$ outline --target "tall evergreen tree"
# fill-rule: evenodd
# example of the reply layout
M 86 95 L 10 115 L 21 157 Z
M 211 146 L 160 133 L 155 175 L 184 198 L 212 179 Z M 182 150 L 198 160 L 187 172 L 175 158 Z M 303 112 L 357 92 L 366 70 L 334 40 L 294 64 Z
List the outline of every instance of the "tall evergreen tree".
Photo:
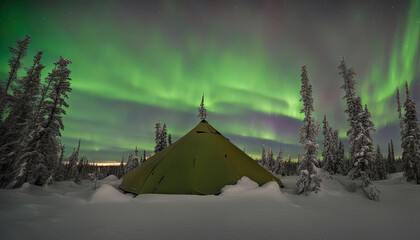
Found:
M 64 109 L 69 106 L 66 101 L 69 92 L 71 92 L 69 76 L 71 72 L 67 67 L 71 62 L 67 59 L 60 57 L 59 61 L 54 63 L 56 67 L 49 75 L 49 78 L 53 79 L 52 87 L 48 95 L 48 99 L 42 106 L 40 111 L 42 119 L 31 127 L 31 130 L 22 144 L 23 148 L 22 153 L 18 158 L 17 164 L 20 164 L 19 171 L 22 171 L 22 165 L 26 169 L 29 182 L 36 185 L 41 185 L 45 184 L 47 179 L 53 174 L 53 169 L 58 157 L 59 145 L 59 141 L 58 137 L 61 136 L 60 131 L 64 129 L 62 118 L 66 113 Z
M 266 169 L 272 172 L 274 171 L 274 165 L 275 165 L 273 153 L 272 149 L 270 149 L 268 150 L 267 159 L 267 163 L 265 167 L 266 167 Z
M 354 79 L 355 71 L 351 68 L 347 68 L 345 60 L 343 59 L 338 67 L 339 73 L 344 78 L 344 83 L 341 88 L 345 90 L 345 99 L 347 104 L 347 108 L 345 111 L 348 115 L 348 121 L 350 128 L 347 134 L 349 138 L 350 149 L 349 154 L 350 162 L 354 163 L 354 168 L 350 175 L 352 179 L 360 177 L 360 172 L 362 171 L 366 172 L 366 177 L 374 177 L 374 172 L 371 168 L 374 161 L 374 148 L 370 132 L 375 130 L 373 123 L 370 119 L 370 113 L 368 110 L 366 104 L 364 110 L 360 97 L 356 96 L 355 86 L 356 82 Z
M 355 71 L 351 68 L 347 68 L 347 66 L 344 57 L 338 67 L 339 71 L 339 75 L 343 76 L 344 83 L 341 87 L 345 92 L 344 99 L 346 100 L 347 108 L 345 111 L 348 115 L 348 121 L 350 128 L 346 135 L 349 137 L 349 143 L 350 147 L 349 156 L 351 162 L 355 161 L 354 160 L 354 155 L 356 151 L 355 146 L 354 148 L 355 142 L 354 144 L 355 139 L 358 134 L 359 133 L 355 132 L 358 124 L 356 117 L 362 110 L 360 106 L 356 102 L 357 95 L 356 97 L 356 92 L 355 88 L 356 82 L 354 79 Z
M 356 118 L 358 123 L 357 128 L 355 129 L 358 134 L 355 139 L 354 146 L 356 151 L 354 157 L 354 169 L 352 170 L 351 177 L 353 179 L 360 177 L 360 172 L 363 171 L 367 174 L 365 176 L 375 180 L 375 173 L 374 169 L 375 155 L 373 143 L 372 138 L 370 132 L 375 130 L 373 122 L 370 119 L 371 116 L 366 104 L 364 111 L 358 114 Z M 361 102 L 360 96 L 356 101 Z
M 391 148 L 391 155 L 393 160 L 395 161 L 395 159 L 394 148 L 392 138 L 390 142 Z
M 344 175 L 348 174 L 347 173 L 346 168 L 347 170 L 346 163 L 344 145 L 342 141 L 339 141 L 339 143 L 337 153 L 337 154 L 336 173 Z
M 22 65 L 22 59 L 25 57 L 28 46 L 31 40 L 29 35 L 25 35 L 27 36 L 22 40 L 16 40 L 16 48 L 9 47 L 10 54 L 11 52 L 11 57 L 8 62 L 10 68 L 9 75 L 4 84 L 0 80 L 0 148 L 0 185 L 3 186 L 7 185 L 10 181 L 11 163 L 14 161 L 12 157 L 8 157 L 14 147 L 10 143 L 16 140 L 10 138 L 11 131 L 10 126 L 8 126 L 3 122 L 7 108 L 10 103 L 14 97 L 9 95 L 9 89 L 18 78 L 17 74 Z
M 64 164 L 64 160 L 65 146 L 61 144 L 60 145 L 60 155 L 57 164 L 56 170 L 54 176 L 54 180 L 57 181 L 63 181 L 65 180 L 66 172 Z
M 139 158 L 138 157 L 138 150 L 136 145 L 135 150 L 135 157 Z
M 332 144 L 332 150 L 331 150 L 333 158 L 333 170 L 334 174 L 337 173 L 338 162 L 337 157 L 338 159 L 339 143 L 339 132 L 336 128 L 336 130 L 332 130 L 331 128 L 332 141 L 331 146 Z
M 397 168 L 395 160 L 393 147 L 392 138 L 391 140 L 388 144 L 388 152 L 387 163 L 388 173 L 395 173 L 397 172 Z
M 166 123 L 164 123 L 164 124 L 161 131 L 160 138 L 160 139 L 162 150 L 167 147 L 168 143 L 167 145 L 167 130 Z
M 44 68 L 41 62 L 42 54 L 43 52 L 38 50 L 38 51 L 34 58 L 32 67 L 27 69 L 26 76 L 20 79 L 16 79 L 17 85 L 12 85 L 11 89 L 13 90 L 13 98 L 10 103 L 10 112 L 7 118 L 5 123 L 9 130 L 9 132 L 12 131 L 18 132 L 25 127 L 28 127 L 28 125 L 31 121 L 33 116 L 35 106 L 34 105 L 37 100 L 37 97 L 39 93 L 40 82 L 41 76 L 41 72 Z
M 267 164 L 267 159 L 266 150 L 264 144 L 262 146 L 262 152 L 261 161 L 261 165 L 265 167 Z
M 125 169 L 126 173 L 127 173 L 139 166 L 138 160 L 134 157 L 133 156 L 130 152 L 128 155 L 128 159 L 126 165 L 126 171 Z
M 140 164 L 140 162 L 138 156 L 138 150 L 136 145 L 135 150 L 135 154 L 133 158 L 134 162 L 135 168 L 139 166 Z
M 280 148 L 275 162 L 274 171 L 272 171 L 276 174 L 280 174 L 280 175 L 284 176 L 286 175 L 286 171 L 285 166 L 283 159 L 283 151 L 281 147 Z
M 387 171 L 384 159 L 380 149 L 380 147 L 378 144 L 377 147 L 375 158 L 375 165 L 376 175 L 376 179 L 380 180 L 384 180 L 387 179 Z
M 10 100 L 8 93 L 9 89 L 18 78 L 18 72 L 22 65 L 22 60 L 26 55 L 29 43 L 32 41 L 29 35 L 25 35 L 27 36 L 22 40 L 16 40 L 16 48 L 9 47 L 10 54 L 11 52 L 11 57 L 8 62 L 10 68 L 9 75 L 6 81 L 5 86 L 1 86 L 0 91 L 1 89 L 0 102 L 0 122 L 4 121 L 3 120 L 4 111 L 8 101 Z
M 122 157 L 119 167 L 118 171 L 119 170 L 118 178 L 121 178 L 126 174 L 125 170 L 124 161 L 124 154 L 122 154 Z
M 297 182 L 298 190 L 297 189 L 298 194 L 306 194 L 309 192 L 315 191 L 316 192 L 320 190 L 320 186 L 321 180 L 318 175 L 314 167 L 314 163 L 316 163 L 317 157 L 318 148 L 318 144 L 316 144 L 316 139 L 319 133 L 320 128 L 318 124 L 312 116 L 312 112 L 314 111 L 313 105 L 312 88 L 307 73 L 306 66 L 303 66 L 301 70 L 301 92 L 300 90 L 301 97 L 300 101 L 302 101 L 304 106 L 300 113 L 304 113 L 305 117 L 303 121 L 303 125 L 300 129 L 299 138 L 300 136 L 300 142 L 303 146 L 305 150 L 298 171 L 299 169 L 300 176 Z
M 398 115 L 400 120 L 400 125 L 402 131 L 403 129 L 403 123 L 402 108 L 400 98 L 399 90 L 397 87 L 396 92 L 397 108 Z
M 34 110 L 34 106 L 39 90 L 41 72 L 44 67 L 41 63 L 42 51 L 38 51 L 34 59 L 32 67 L 27 69 L 26 76 L 20 79 L 15 80 L 16 84 L 10 86 L 13 91 L 13 97 L 9 99 L 9 107 L 10 111 L 9 114 L 3 123 L 4 130 L 2 130 L 2 138 L 7 141 L 0 146 L 0 172 L 5 173 L 10 173 L 11 171 L 12 163 L 16 161 L 18 153 L 22 151 L 21 147 L 21 143 L 27 136 L 32 126 L 30 124 L 32 121 Z M 9 180 L 3 179 L 3 182 L 9 182 Z
M 172 139 L 171 134 L 168 134 L 168 146 L 172 145 Z
M 404 175 L 407 177 L 407 181 L 413 181 L 418 184 L 420 184 L 420 130 L 417 115 L 415 103 L 411 96 L 407 81 L 405 85 L 406 89 L 406 100 L 404 104 L 405 113 L 403 120 L 403 131 L 402 144 L 403 152 L 402 157 L 405 163 Z
M 79 160 L 79 156 L 80 146 L 81 140 L 79 139 L 77 148 L 73 150 L 73 152 L 69 158 L 69 162 L 67 168 L 67 175 L 66 180 L 68 180 L 72 181 L 76 183 L 80 183 L 81 179 L 78 168 L 77 169 L 77 164 Z
M 146 152 L 144 149 L 142 161 L 140 164 L 144 163 L 146 160 Z
M 375 172 L 374 166 L 375 156 L 372 138 L 370 135 L 370 131 L 374 130 L 373 122 L 370 121 L 370 113 L 365 104 L 365 109 L 359 113 L 356 117 L 357 127 L 354 131 L 357 133 L 354 144 L 355 148 L 354 163 L 354 167 L 350 175 L 352 179 L 360 177 L 362 181 L 362 191 L 368 199 L 375 200 L 379 200 L 379 191 L 376 186 L 373 185 L 370 179 L 375 179 Z M 359 96 L 356 100 L 358 105 L 356 106 L 361 105 L 361 100 Z
M 54 75 L 49 74 L 45 80 L 41 87 L 40 94 L 39 98 L 36 104 L 35 111 L 34 123 L 36 123 L 38 121 L 42 121 L 43 117 L 44 117 L 41 112 L 41 109 L 44 104 L 44 103 L 48 98 L 48 94 L 53 86 L 55 80 L 53 76 Z M 54 71 L 57 69 L 57 65 L 54 66 L 56 67 L 52 70 Z
M 323 159 L 323 169 L 331 174 L 335 174 L 335 162 L 336 148 L 334 140 L 334 133 L 329 125 L 325 115 L 324 116 L 323 124 L 323 128 L 322 132 L 324 136 L 323 145 L 323 149 L 322 153 Z
M 161 141 L 161 134 L 162 130 L 161 129 L 161 124 L 159 120 L 155 125 L 155 144 L 156 142 L 154 152 L 157 153 L 162 150 Z
M 199 108 L 198 109 L 198 118 L 200 118 L 202 120 L 206 120 L 207 118 L 207 111 L 205 107 L 204 106 L 204 94 L 203 94 L 201 103 Z
M 165 148 L 167 147 L 167 133 L 166 122 L 161 128 L 161 125 L 160 120 L 159 122 L 155 124 L 155 143 L 156 141 L 155 149 L 155 153 L 157 153 L 161 151 Z

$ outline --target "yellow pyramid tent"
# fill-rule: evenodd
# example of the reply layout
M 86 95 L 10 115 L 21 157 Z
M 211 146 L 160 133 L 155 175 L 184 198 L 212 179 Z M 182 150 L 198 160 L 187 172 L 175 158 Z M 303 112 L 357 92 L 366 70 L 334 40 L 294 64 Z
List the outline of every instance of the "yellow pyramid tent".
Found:
M 271 181 L 275 181 L 282 187 L 282 182 L 262 167 L 246 154 L 238 148 L 216 130 L 207 121 L 202 120 L 197 126 L 179 140 L 153 156 L 140 166 L 125 175 L 120 186 L 122 190 L 136 194 L 153 193 L 176 194 L 197 194 L 201 195 L 214 194 L 218 194 L 225 185 L 230 185 L 235 184 L 242 176 L 246 176 L 260 185 L 264 184 Z

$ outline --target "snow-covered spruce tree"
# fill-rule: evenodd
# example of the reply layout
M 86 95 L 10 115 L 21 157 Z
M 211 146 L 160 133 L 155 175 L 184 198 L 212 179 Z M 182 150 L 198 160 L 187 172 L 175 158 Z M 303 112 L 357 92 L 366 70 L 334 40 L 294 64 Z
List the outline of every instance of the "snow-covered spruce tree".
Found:
M 166 123 L 164 123 L 162 128 L 161 131 L 160 138 L 161 146 L 161 150 L 165 149 L 167 146 L 167 130 Z
M 373 142 L 371 137 L 370 132 L 375 130 L 373 122 L 370 119 L 371 116 L 368 110 L 367 105 L 365 105 L 365 109 L 356 116 L 356 120 L 358 124 L 354 131 L 358 133 L 354 140 L 354 149 L 356 150 L 354 153 L 354 167 L 351 171 L 350 175 L 351 179 L 355 179 L 360 177 L 360 172 L 362 171 L 366 173 L 366 177 L 372 179 L 376 179 L 374 167 L 375 158 L 375 154 Z M 356 101 L 361 104 L 361 100 L 359 96 Z
M 340 174 L 345 175 L 347 174 L 347 170 L 346 163 L 345 154 L 344 145 L 342 141 L 339 141 L 339 143 L 337 153 L 336 171 L 336 173 Z
M 391 140 L 388 144 L 388 150 L 387 165 L 388 173 L 395 173 L 397 172 L 397 168 L 395 160 L 393 145 L 392 138 Z
M 140 162 L 140 165 L 144 163 L 146 160 L 146 152 L 144 149 L 143 154 L 143 156 Z
M 32 66 L 26 70 L 26 75 L 22 78 L 16 80 L 16 84 L 11 86 L 13 93 L 13 97 L 10 102 L 10 112 L 8 116 L 5 120 L 8 128 L 15 128 L 28 123 L 34 112 L 35 107 L 35 103 L 39 94 L 40 89 L 41 73 L 45 66 L 41 62 L 43 51 L 38 50 L 36 55 L 34 57 Z
M 29 35 L 25 35 L 27 36 L 22 40 L 16 40 L 16 48 L 9 47 L 10 54 L 11 52 L 11 57 L 8 62 L 10 68 L 9 75 L 6 81 L 5 86 L 1 88 L 0 101 L 0 123 L 3 121 L 3 115 L 8 102 L 10 100 L 10 96 L 8 94 L 8 90 L 17 79 L 18 77 L 18 72 L 22 65 L 22 60 L 26 55 L 29 43 L 32 41 Z M 1 132 L 4 132 L 2 128 L 0 128 Z M 5 142 L 0 142 L 1 145 Z M 0 125 L 0 127 L 4 127 L 3 126 Z
M 8 176 L 6 178 L 2 178 L 2 184 L 7 183 L 11 180 L 7 178 L 11 177 L 10 173 L 13 171 L 12 167 L 12 163 L 16 162 L 18 153 L 22 151 L 21 147 L 21 143 L 26 137 L 31 129 L 31 125 L 34 111 L 34 103 L 36 102 L 39 91 L 41 72 L 44 67 L 41 63 L 42 51 L 38 51 L 34 59 L 32 67 L 27 69 L 26 74 L 23 78 L 14 80 L 17 84 L 10 85 L 13 92 L 13 97 L 10 97 L 8 102 L 10 111 L 7 117 L 3 123 L 4 131 L 2 131 L 5 142 L 0 148 L 0 172 Z
M 406 100 L 404 104 L 405 113 L 403 120 L 403 131 L 402 144 L 403 152 L 402 157 L 405 163 L 404 176 L 406 176 L 408 182 L 413 181 L 418 184 L 420 184 L 420 130 L 417 115 L 415 103 L 411 96 L 407 81 L 405 85 L 406 89 Z
M 387 171 L 384 158 L 381 152 L 380 147 L 378 144 L 377 146 L 375 158 L 375 162 L 376 178 L 378 180 L 383 180 L 387 179 Z
M 155 125 L 155 144 L 156 142 L 154 152 L 156 153 L 160 152 L 163 148 L 162 147 L 161 137 L 162 133 L 161 135 L 162 130 L 161 129 L 161 124 L 159 120 Z
M 66 172 L 65 166 L 64 164 L 64 160 L 65 146 L 60 143 L 60 155 L 58 159 L 56 169 L 54 175 L 54 181 L 63 181 L 65 180 Z
M 281 147 L 280 147 L 275 163 L 274 169 L 273 173 L 275 174 L 279 174 L 280 175 L 285 176 L 286 174 L 285 164 L 283 160 L 283 152 Z
M 172 145 L 172 139 L 171 134 L 168 134 L 168 146 Z
M 130 152 L 128 155 L 128 159 L 126 165 L 126 171 L 125 169 L 126 173 L 127 173 L 139 166 L 138 159 L 134 158 L 132 154 Z
M 55 80 L 51 74 L 48 75 L 41 87 L 39 98 L 36 104 L 34 116 L 35 116 L 33 120 L 34 124 L 37 122 L 42 121 L 42 120 L 44 116 L 42 115 L 41 108 L 44 104 L 45 101 L 47 100 L 49 92 L 50 92 L 52 87 Z M 53 71 L 57 69 L 57 65 L 56 65 Z
M 332 134 L 331 132 L 332 140 L 332 149 L 331 149 L 333 157 L 333 166 L 334 174 L 338 173 L 337 172 L 338 162 L 337 158 L 338 158 L 339 139 L 339 131 L 337 130 L 332 130 L 331 128 Z
M 135 150 L 135 154 L 133 158 L 133 165 L 134 163 L 133 169 L 139 166 L 140 164 L 140 162 L 138 156 L 138 150 L 136 145 Z
M 404 121 L 402 113 L 402 107 L 400 99 L 399 89 L 397 87 L 396 92 L 397 108 L 397 110 L 400 121 L 401 134 L 403 134 L 404 126 Z
M 136 146 L 135 153 L 135 154 L 133 158 L 133 168 L 135 168 L 139 166 L 139 161 L 137 148 Z
M 404 136 L 407 134 L 405 133 L 404 118 L 402 112 L 402 108 L 400 98 L 399 90 L 397 87 L 396 91 L 397 109 L 398 114 L 400 121 L 400 129 L 401 143 L 401 147 L 406 144 L 403 142 L 405 141 Z M 400 157 L 397 166 L 397 171 L 405 171 L 405 164 L 406 162 L 404 158 L 402 157 Z
M 267 162 L 266 169 L 272 172 L 274 172 L 274 165 L 275 165 L 273 152 L 272 149 L 269 149 L 268 151 L 267 158 Z
M 318 124 L 312 116 L 312 112 L 314 111 L 313 104 L 312 87 L 309 81 L 307 73 L 306 66 L 303 66 L 301 70 L 301 92 L 300 90 L 301 97 L 300 101 L 302 101 L 304 106 L 301 112 L 305 114 L 305 117 L 303 121 L 303 125 L 300 129 L 299 138 L 300 136 L 300 143 L 304 146 L 305 152 L 302 157 L 299 167 L 300 176 L 297 182 L 297 190 L 298 194 L 306 194 L 313 191 L 316 192 L 320 190 L 320 186 L 321 180 L 316 171 L 314 167 L 314 163 L 316 162 L 318 149 L 318 144 L 315 142 L 320 130 L 320 128 Z
M 329 127 L 328 122 L 326 118 L 326 115 L 324 115 L 322 133 L 324 137 L 322 144 L 323 144 L 322 157 L 323 155 L 323 165 L 324 169 L 328 171 L 326 168 L 329 155 L 329 145 L 331 136 L 330 135 Z
M 322 132 L 324 136 L 323 145 L 323 149 L 322 153 L 323 159 L 323 169 L 333 175 L 334 173 L 335 175 L 335 154 L 336 148 L 334 145 L 334 134 L 330 126 L 329 125 L 325 115 L 324 116 L 323 124 L 323 128 Z
M 4 124 L 3 120 L 6 114 L 7 108 L 13 98 L 13 97 L 8 94 L 9 89 L 18 78 L 17 74 L 22 65 L 21 62 L 24 57 L 25 57 L 28 46 L 31 40 L 29 35 L 26 35 L 25 39 L 21 40 L 16 40 L 16 48 L 9 47 L 10 54 L 11 52 L 11 57 L 8 62 L 10 68 L 9 75 L 4 84 L 0 80 L 0 148 L 0 186 L 5 186 L 10 183 L 12 177 L 10 173 L 13 171 L 12 164 L 15 160 L 8 156 L 11 152 L 11 148 L 14 148 L 10 144 L 11 141 L 14 142 L 14 140 L 10 139 L 10 131 L 9 127 Z
M 395 163 L 395 159 L 394 148 L 392 138 L 390 142 L 391 146 L 391 154 L 392 158 L 394 161 Z
M 346 135 L 349 137 L 350 152 L 349 150 L 349 159 L 350 163 L 354 164 L 354 168 L 350 171 L 350 176 L 352 179 L 360 177 L 360 171 L 365 171 L 368 177 L 374 177 L 374 172 L 370 168 L 374 159 L 374 149 L 372 139 L 370 136 L 370 131 L 374 130 L 374 126 L 370 119 L 370 114 L 367 110 L 367 106 L 364 110 L 360 97 L 356 96 L 355 86 L 356 82 L 354 79 L 355 71 L 351 68 L 347 68 L 344 58 L 339 67 L 339 74 L 344 78 L 344 83 L 341 88 L 345 90 L 345 94 L 344 98 L 346 99 L 347 107 L 345 111 L 348 115 L 348 120 L 350 128 Z
M 64 109 L 68 107 L 66 100 L 70 91 L 71 93 L 70 82 L 70 71 L 67 67 L 71 62 L 67 59 L 60 57 L 59 61 L 54 63 L 56 68 L 47 76 L 52 79 L 52 87 L 48 93 L 48 97 L 41 107 L 40 113 L 41 119 L 31 126 L 30 131 L 28 135 L 21 144 L 22 150 L 16 162 L 15 175 L 14 181 L 8 187 L 18 187 L 25 181 L 37 185 L 44 185 L 49 178 L 53 175 L 54 166 L 58 158 L 59 144 L 58 136 L 62 136 L 59 131 L 65 129 L 62 120 L 62 116 L 66 113 Z M 21 173 L 24 173 L 23 178 Z
M 355 161 L 354 160 L 354 155 L 355 151 L 354 146 L 354 141 L 357 134 L 355 131 L 358 123 L 356 120 L 356 116 L 362 111 L 361 106 L 356 106 L 355 103 L 356 95 L 355 86 L 356 82 L 354 79 L 355 71 L 351 68 L 348 69 L 344 58 L 343 58 L 338 66 L 339 74 L 343 77 L 344 83 L 341 87 L 345 92 L 344 99 L 346 100 L 347 108 L 345 111 L 348 115 L 348 121 L 350 128 L 346 135 L 349 137 L 349 143 L 350 147 L 349 156 L 351 162 Z
M 70 155 L 69 160 L 69 162 L 67 168 L 67 175 L 66 180 L 72 181 L 78 184 L 81 182 L 81 179 L 77 165 L 79 161 L 79 156 L 80 146 L 81 140 L 79 139 L 77 148 L 72 151 L 74 152 Z
M 121 178 L 126 174 L 125 170 L 124 161 L 124 154 L 122 154 L 122 156 L 121 163 L 120 163 L 118 171 L 119 171 L 118 176 L 116 177 Z
M 201 103 L 199 108 L 198 109 L 198 118 L 200 118 L 202 120 L 206 120 L 207 118 L 207 111 L 205 107 L 204 106 L 204 95 L 203 93 Z
M 85 179 L 89 178 L 87 176 L 89 172 L 88 171 L 89 166 L 89 162 L 87 158 L 87 156 L 83 155 L 85 156 L 82 156 L 79 162 L 79 173 L 80 179 Z
M 266 150 L 264 144 L 262 146 L 261 164 L 264 168 L 267 164 L 267 159 Z
M 138 157 L 138 149 L 136 145 L 135 150 L 135 157 L 139 158 Z
M 373 123 L 370 119 L 370 113 L 367 108 L 367 106 L 363 109 L 361 98 L 356 96 L 355 87 L 356 82 L 354 79 L 355 71 L 351 68 L 347 68 L 344 58 L 339 67 L 339 74 L 344 78 L 344 83 L 341 88 L 345 90 L 345 94 L 344 98 L 346 99 L 347 107 L 345 111 L 349 116 L 348 120 L 350 128 L 347 134 L 349 138 L 350 149 L 349 154 L 350 162 L 354 163 L 354 169 L 351 170 L 350 177 L 353 179 L 360 177 L 360 171 L 364 171 L 370 178 L 374 177 L 374 172 L 371 168 L 374 161 L 374 149 L 370 131 L 374 131 L 374 127 Z
M 402 112 L 402 108 L 401 104 L 400 97 L 399 89 L 397 87 L 396 91 L 397 109 L 398 114 L 400 121 L 400 130 L 401 142 L 401 146 L 403 149 L 404 150 L 405 141 L 405 137 L 406 135 L 404 121 L 405 121 Z M 406 167 L 406 162 L 403 156 L 399 159 L 401 160 L 398 168 L 400 172 L 401 170 L 405 171 Z

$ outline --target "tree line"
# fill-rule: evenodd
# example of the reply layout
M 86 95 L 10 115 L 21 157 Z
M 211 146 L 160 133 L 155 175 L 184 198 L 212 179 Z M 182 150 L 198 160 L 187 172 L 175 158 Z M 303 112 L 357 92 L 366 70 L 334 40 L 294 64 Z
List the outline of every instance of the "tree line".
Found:
M 349 175 L 352 180 L 360 179 L 362 183 L 362 190 L 366 197 L 373 200 L 379 200 L 379 190 L 373 185 L 372 180 L 382 180 L 387 179 L 389 173 L 394 173 L 402 170 L 408 182 L 414 182 L 420 185 L 420 132 L 415 103 L 411 96 L 408 84 L 405 82 L 406 100 L 402 108 L 398 88 L 396 89 L 397 107 L 397 112 L 400 120 L 402 156 L 399 160 L 395 158 L 392 139 L 388 144 L 388 156 L 384 157 L 378 144 L 375 150 L 371 134 L 375 129 L 374 124 L 371 120 L 371 114 L 366 103 L 363 107 L 361 98 L 356 92 L 355 70 L 347 65 L 343 58 L 338 67 L 338 73 L 342 78 L 344 82 L 341 87 L 344 91 L 344 99 L 347 107 L 345 111 L 349 128 L 346 134 L 349 142 L 349 149 L 348 156 L 346 156 L 343 142 L 339 138 L 339 131 L 329 126 L 326 115 L 324 115 L 322 130 L 323 138 L 322 161 L 317 159 L 318 151 L 317 137 L 320 131 L 320 126 L 311 115 L 314 110 L 313 104 L 312 87 L 309 81 L 306 65 L 301 68 L 301 82 L 300 101 L 304 103 L 301 112 L 305 115 L 299 134 L 299 140 L 304 149 L 304 153 L 298 156 L 297 171 L 292 173 L 300 176 L 297 183 L 298 193 L 303 194 L 319 191 L 321 181 L 315 167 L 321 168 L 332 175 L 336 174 Z M 280 150 L 278 158 L 274 161 L 272 150 L 268 150 L 268 156 L 263 144 L 261 163 L 267 169 L 276 174 L 286 175 L 284 171 L 287 162 L 282 159 Z

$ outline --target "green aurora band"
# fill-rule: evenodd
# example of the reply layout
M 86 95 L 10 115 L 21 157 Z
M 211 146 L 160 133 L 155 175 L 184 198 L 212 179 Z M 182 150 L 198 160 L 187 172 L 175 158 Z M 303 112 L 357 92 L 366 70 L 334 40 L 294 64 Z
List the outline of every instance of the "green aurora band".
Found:
M 372 113 L 376 127 L 384 126 L 387 122 L 396 120 L 398 116 L 394 114 L 390 115 L 389 105 L 382 103 L 387 102 L 391 99 L 394 100 L 395 93 L 397 88 L 403 89 L 406 81 L 410 86 L 415 77 L 420 75 L 419 59 L 420 27 L 420 1 L 412 0 L 410 5 L 408 18 L 405 23 L 403 30 L 402 38 L 396 34 L 389 57 L 389 64 L 385 63 L 386 56 L 382 53 L 387 52 L 386 49 L 381 49 L 371 70 L 370 74 L 367 75 L 365 80 L 362 85 L 362 101 L 370 106 L 376 106 Z
M 4 79 L 8 72 L 7 60 L 9 56 L 7 46 L 13 45 L 13 40 L 31 34 L 32 40 L 26 61 L 27 67 L 36 48 L 44 50 L 45 78 L 59 56 L 67 57 L 74 63 L 70 66 L 73 92 L 70 96 L 70 107 L 65 118 L 64 142 L 69 153 L 79 137 L 82 139 L 82 148 L 92 160 L 118 160 L 116 156 L 137 146 L 150 152 L 154 146 L 153 123 L 159 120 L 167 123 L 169 132 L 177 139 L 191 129 L 197 121 L 195 114 L 202 94 L 205 93 L 205 104 L 209 114 L 209 122 L 224 134 L 242 139 L 246 138 L 298 146 L 298 134 L 282 134 L 273 130 L 273 117 L 280 116 L 292 122 L 302 121 L 300 97 L 300 65 L 309 65 L 311 81 L 317 81 L 311 74 L 320 64 L 315 55 L 303 55 L 299 45 L 280 46 L 281 58 L 274 56 L 267 40 L 266 29 L 257 27 L 250 34 L 244 29 L 233 29 L 234 36 L 229 35 L 231 29 L 223 28 L 224 21 L 211 16 L 212 23 L 205 33 L 199 33 L 195 27 L 182 26 L 181 34 L 173 31 L 171 24 L 162 26 L 160 21 L 141 22 L 135 14 L 117 15 L 118 1 L 106 1 L 98 8 L 78 2 L 78 12 L 69 10 L 72 3 L 59 2 L 55 7 L 16 2 L 0 5 L 1 21 L 0 78 Z M 420 75 L 419 60 L 420 2 L 413 0 L 409 6 L 410 13 L 406 19 L 401 20 L 390 50 L 379 48 L 371 53 L 375 60 L 367 73 L 357 77 L 359 93 L 368 105 L 377 129 L 397 121 L 396 114 L 389 115 L 389 109 L 393 106 L 395 89 L 406 81 L 410 84 Z M 325 112 L 333 125 L 341 129 L 340 136 L 344 138 L 347 127 L 346 121 L 335 121 L 333 115 L 334 105 L 321 110 L 319 89 L 315 85 L 314 90 L 316 119 L 320 122 Z M 184 18 L 179 6 L 168 1 L 161 7 L 170 23 Z M 263 26 L 268 23 L 262 14 L 254 14 L 249 21 L 254 26 Z M 237 145 L 250 149 L 249 153 L 255 156 L 259 155 L 259 146 L 249 146 L 244 140 Z M 254 119 L 241 120 L 237 115 L 247 119 L 253 113 L 265 116 L 271 116 L 271 120 L 261 121 Z M 154 110 L 153 116 L 147 112 L 130 115 L 139 109 Z M 332 81 L 341 81 L 333 68 Z M 338 94 L 337 102 L 343 107 L 342 95 Z M 245 14 L 246 10 L 239 10 L 238 18 Z M 336 66 L 340 59 L 336 53 Z M 297 153 L 290 151 L 294 158 Z M 185 116 L 190 117 L 186 122 Z M 335 92 L 341 91 L 338 87 Z

